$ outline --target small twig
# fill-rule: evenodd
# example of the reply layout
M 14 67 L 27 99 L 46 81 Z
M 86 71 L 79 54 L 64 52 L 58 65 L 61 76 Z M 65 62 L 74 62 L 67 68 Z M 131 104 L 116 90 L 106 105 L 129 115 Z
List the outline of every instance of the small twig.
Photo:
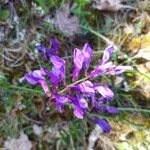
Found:
M 10 61 L 15 61 L 13 59 L 9 58 L 3 54 L 0 53 L 1 57 L 2 57 L 7 60 Z
M 38 121 L 31 118 L 30 118 L 24 114 L 22 116 L 27 120 L 35 124 L 39 124 L 40 125 L 44 124 L 44 122 Z
M 7 48 L 4 50 L 11 52 L 21 52 L 22 51 L 22 47 L 21 47 L 14 49 Z

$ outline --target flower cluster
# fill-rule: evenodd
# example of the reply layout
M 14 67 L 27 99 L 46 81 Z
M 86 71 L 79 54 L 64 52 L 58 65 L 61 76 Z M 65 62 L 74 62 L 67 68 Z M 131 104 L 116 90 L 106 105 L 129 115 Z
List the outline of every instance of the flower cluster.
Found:
M 38 45 L 37 48 L 38 52 L 42 54 L 47 60 L 53 55 L 57 55 L 60 48 L 60 44 L 58 40 L 54 37 L 53 36 L 50 40 L 50 48 L 48 48 L 42 44 Z
M 72 83 L 67 86 L 65 79 L 65 59 L 58 57 L 58 52 L 60 45 L 56 38 L 51 38 L 51 49 L 44 48 L 46 47 L 41 45 L 38 48 L 39 52 L 46 56 L 46 58 L 50 60 L 53 65 L 51 71 L 46 69 L 42 68 L 26 74 L 25 78 L 27 82 L 33 85 L 40 85 L 43 89 L 45 93 L 49 98 L 49 101 L 53 103 L 54 102 L 57 108 L 61 112 L 63 112 L 65 103 L 72 106 L 73 112 L 77 118 L 82 119 L 86 116 L 92 112 L 112 113 L 110 114 L 118 113 L 118 108 L 108 105 L 108 102 L 112 101 L 114 96 L 113 92 L 108 85 L 100 83 L 95 83 L 91 80 L 100 75 L 108 74 L 112 75 L 116 74 L 120 74 L 127 70 L 132 69 L 132 67 L 128 66 L 117 66 L 111 62 L 108 62 L 112 54 L 115 49 L 115 45 L 109 45 L 104 51 L 102 59 L 99 63 L 96 68 L 91 71 L 88 71 L 89 66 L 93 55 L 93 51 L 88 43 L 85 44 L 82 50 L 75 48 L 73 56 L 74 68 L 72 76 Z M 96 117 L 91 117 L 90 120 L 94 122 L 100 126 L 104 132 L 110 132 L 110 127 L 108 123 L 105 119 L 101 119 Z M 81 71 L 85 73 L 85 77 L 78 80 Z M 46 79 L 48 79 L 52 87 L 50 92 Z M 60 86 L 65 88 L 59 90 Z

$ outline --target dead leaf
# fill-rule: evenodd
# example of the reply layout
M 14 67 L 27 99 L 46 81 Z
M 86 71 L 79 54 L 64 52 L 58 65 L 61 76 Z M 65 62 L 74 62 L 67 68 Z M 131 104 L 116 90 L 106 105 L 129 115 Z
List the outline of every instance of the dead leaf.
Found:
M 140 49 L 137 55 L 135 56 L 142 58 L 147 59 L 145 60 L 150 60 L 150 45 L 148 48 Z
M 67 36 L 72 36 L 77 33 L 79 33 L 80 29 L 79 25 L 79 21 L 77 17 L 75 16 L 71 16 L 70 13 L 70 8 L 69 3 L 65 4 L 64 5 L 64 6 L 62 10 L 61 11 L 57 13 L 55 22 L 55 26 L 62 32 Z
M 134 38 L 133 38 L 131 42 L 129 44 L 129 49 L 138 51 L 137 55 L 135 56 L 138 57 L 143 58 L 147 60 L 150 60 L 150 32 L 147 33 L 147 34 L 139 36 L 140 37 Z
M 107 136 L 103 135 L 101 135 L 96 142 L 94 149 L 95 150 L 116 150 L 116 149 L 113 143 Z
M 140 89 L 139 90 L 142 94 L 143 95 L 147 98 L 145 99 L 150 99 L 150 80 L 143 75 L 141 75 L 141 74 L 137 76 L 136 84 L 137 83 L 139 85 Z M 137 68 L 141 73 L 146 75 L 150 77 L 150 62 L 146 62 L 146 63 L 141 64 L 137 66 Z
M 131 34 L 135 33 L 134 32 L 134 26 L 131 24 L 127 25 L 126 23 L 124 30 L 124 33 L 128 35 Z

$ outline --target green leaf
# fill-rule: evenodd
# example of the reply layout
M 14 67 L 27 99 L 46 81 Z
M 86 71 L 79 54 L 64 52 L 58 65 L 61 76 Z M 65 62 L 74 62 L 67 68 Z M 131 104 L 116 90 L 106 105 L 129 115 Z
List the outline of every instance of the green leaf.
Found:
M 84 6 L 90 2 L 89 0 L 76 0 L 76 3 L 80 5 L 80 6 Z
M 8 18 L 10 14 L 9 10 L 5 10 L 7 9 L 3 10 L 0 10 L 0 21 L 4 21 Z

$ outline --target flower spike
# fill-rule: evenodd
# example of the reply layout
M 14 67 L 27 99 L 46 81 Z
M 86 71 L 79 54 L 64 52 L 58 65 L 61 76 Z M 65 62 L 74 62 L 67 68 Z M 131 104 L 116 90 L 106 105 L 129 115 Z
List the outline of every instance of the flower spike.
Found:
M 117 66 L 110 61 L 112 54 L 116 47 L 113 45 L 109 45 L 104 51 L 102 59 L 99 63 L 97 67 L 91 71 L 88 75 L 86 74 L 93 56 L 93 51 L 88 43 L 85 44 L 82 50 L 75 48 L 73 56 L 74 68 L 72 78 L 73 83 L 69 85 L 65 85 L 65 60 L 61 58 L 57 55 L 60 48 L 60 42 L 55 38 L 51 38 L 50 42 L 51 48 L 49 49 L 42 45 L 38 46 L 38 51 L 43 54 L 47 59 L 51 61 L 52 65 L 53 65 L 51 71 L 44 69 L 35 70 L 32 72 L 25 74 L 25 78 L 30 85 L 35 85 L 39 84 L 41 86 L 51 102 L 54 102 L 57 109 L 62 113 L 65 108 L 64 105 L 67 104 L 71 105 L 73 108 L 73 113 L 76 118 L 82 119 L 90 113 L 95 112 L 101 113 L 106 114 L 104 113 L 109 113 L 113 115 L 118 113 L 119 111 L 115 106 L 109 106 L 111 100 L 114 100 L 114 94 L 112 90 L 106 84 L 98 83 L 93 83 L 92 79 L 100 75 L 116 75 L 121 74 L 127 70 L 131 70 L 133 68 L 130 66 Z M 102 128 L 102 131 L 106 133 L 110 132 L 111 128 L 107 120 L 99 118 L 93 117 L 92 116 L 91 120 Z M 85 71 L 86 77 L 80 80 L 76 81 L 80 75 L 81 71 Z M 50 91 L 46 79 L 47 76 L 52 86 L 50 94 Z M 62 90 L 59 91 L 59 84 L 62 83 Z

